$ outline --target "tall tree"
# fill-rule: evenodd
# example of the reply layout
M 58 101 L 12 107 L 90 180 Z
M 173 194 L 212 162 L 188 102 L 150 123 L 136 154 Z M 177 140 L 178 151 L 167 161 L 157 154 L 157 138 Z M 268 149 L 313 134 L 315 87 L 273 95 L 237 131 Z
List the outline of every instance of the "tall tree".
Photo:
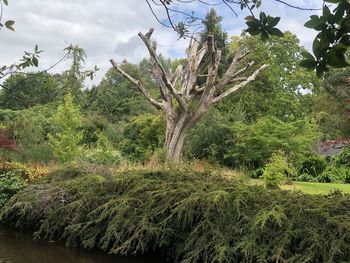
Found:
M 315 106 L 315 111 L 317 114 L 320 126 L 324 134 L 326 139 L 333 139 L 339 137 L 350 137 L 350 68 L 341 69 L 333 70 L 325 75 L 323 91 L 317 98 L 317 103 Z
M 87 98 L 86 94 L 83 90 L 84 86 L 84 82 L 87 76 L 91 72 L 85 71 L 83 65 L 85 64 L 86 54 L 84 50 L 77 45 L 71 45 L 64 50 L 68 50 L 68 59 L 70 59 L 72 63 L 70 69 L 66 71 L 62 74 L 61 83 L 62 87 L 64 87 L 62 90 L 63 95 L 67 94 L 71 94 L 73 97 L 75 102 L 82 106 L 85 103 Z
M 45 104 L 51 102 L 55 99 L 57 94 L 59 90 L 58 84 L 55 78 L 51 75 L 47 73 L 31 73 L 27 74 L 18 74 L 12 75 L 6 79 L 3 85 L 4 88 L 0 90 L 0 108 L 12 109 L 15 110 L 27 108 L 34 106 L 38 104 Z
M 109 121 L 114 122 L 125 121 L 133 117 L 135 117 L 146 112 L 151 112 L 155 110 L 148 104 L 146 99 L 141 94 L 135 90 L 130 82 L 112 68 L 110 68 L 98 86 L 93 88 L 91 91 L 92 100 L 91 101 L 92 108 L 108 118 Z M 121 66 L 121 68 L 135 78 L 140 79 L 149 88 L 152 81 L 146 76 L 150 76 L 148 72 L 142 72 L 142 68 L 124 61 Z M 140 65 L 144 65 L 143 61 Z M 147 70 L 145 66 L 143 70 Z
M 173 74 L 168 74 L 160 61 L 156 51 L 156 46 L 151 40 L 151 36 L 154 30 L 152 29 L 145 34 L 139 33 L 139 35 L 147 47 L 151 57 L 155 75 L 154 76 L 158 83 L 161 101 L 154 99 L 141 82 L 128 74 L 111 58 L 111 62 L 116 70 L 136 86 L 152 105 L 158 109 L 163 111 L 166 119 L 166 140 L 165 144 L 167 161 L 179 162 L 181 158 L 184 142 L 188 133 L 205 114 L 209 108 L 228 96 L 239 91 L 257 78 L 258 75 L 268 67 L 266 64 L 262 65 L 246 77 L 242 77 L 242 74 L 247 71 L 248 67 L 239 68 L 239 61 L 248 54 L 238 49 L 230 66 L 220 79 L 218 75 L 219 66 L 221 59 L 221 51 L 215 48 L 213 36 L 209 35 L 205 45 L 199 50 L 199 41 L 193 37 L 189 44 L 187 63 L 185 67 L 179 66 Z M 207 54 L 209 58 L 208 70 L 205 82 L 203 86 L 197 86 L 198 70 L 203 58 Z M 250 61 L 250 65 L 255 64 Z
M 289 32 L 284 32 L 284 38 L 275 37 L 271 37 L 267 40 L 263 41 L 258 37 L 249 36 L 245 34 L 242 38 L 233 40 L 232 49 L 233 53 L 239 46 L 248 48 L 251 52 L 241 63 L 246 65 L 251 60 L 261 63 L 263 62 L 270 65 L 269 70 L 260 75 L 256 81 L 252 83 L 242 92 L 231 97 L 219 105 L 221 112 L 227 112 L 235 105 L 239 104 L 244 111 L 249 122 L 254 122 L 259 118 L 268 115 L 274 116 L 283 121 L 292 121 L 302 118 L 311 113 L 313 104 L 313 99 L 317 93 L 321 86 L 321 82 L 313 73 L 299 65 L 303 58 L 302 53 L 306 51 L 300 44 L 297 37 Z
M 219 16 L 214 8 L 211 8 L 205 18 L 202 22 L 204 29 L 202 33 L 201 31 L 200 38 L 200 49 L 205 44 L 207 39 L 209 35 L 213 36 L 214 44 L 214 48 L 221 50 L 221 62 L 219 66 L 218 75 L 221 76 L 224 70 L 229 62 L 229 53 L 228 36 L 226 32 L 222 28 L 221 22 L 223 18 Z M 203 59 L 203 60 L 199 68 L 199 75 L 205 75 L 208 70 L 209 59 L 207 54 Z M 199 77 L 199 85 L 204 84 L 200 82 L 205 81 L 205 77 L 202 81 Z

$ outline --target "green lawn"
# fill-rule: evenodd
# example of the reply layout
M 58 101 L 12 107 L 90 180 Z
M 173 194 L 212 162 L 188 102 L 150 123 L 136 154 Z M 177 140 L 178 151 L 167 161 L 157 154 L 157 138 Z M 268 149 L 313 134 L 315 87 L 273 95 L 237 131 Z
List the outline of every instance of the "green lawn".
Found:
M 293 182 L 293 184 L 291 185 L 283 185 L 281 188 L 285 190 L 299 190 L 306 193 L 311 194 L 320 194 L 324 195 L 328 194 L 332 190 L 338 189 L 342 191 L 344 193 L 350 194 L 350 184 L 343 184 L 325 183 L 321 183 L 299 182 Z M 249 181 L 253 184 L 257 184 L 261 185 L 263 184 L 262 180 L 254 179 L 250 179 Z
M 341 184 L 323 183 L 319 183 L 299 182 L 293 182 L 293 185 L 286 185 L 282 186 L 282 189 L 291 190 L 299 190 L 306 193 L 311 194 L 327 194 L 332 190 L 338 189 L 342 191 L 344 193 L 350 193 L 350 184 Z

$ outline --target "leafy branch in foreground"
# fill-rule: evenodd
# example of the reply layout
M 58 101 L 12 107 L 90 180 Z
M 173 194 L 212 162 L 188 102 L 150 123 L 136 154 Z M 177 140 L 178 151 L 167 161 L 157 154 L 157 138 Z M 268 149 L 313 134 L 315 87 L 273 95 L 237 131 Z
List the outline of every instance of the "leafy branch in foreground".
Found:
M 64 61 L 68 59 L 72 59 L 74 64 L 78 53 L 83 51 L 82 55 L 86 56 L 84 52 L 79 46 L 70 44 L 69 46 L 64 49 L 65 53 L 59 60 L 47 68 L 37 72 L 31 73 L 24 70 L 30 67 L 39 67 L 39 54 L 43 52 L 42 50 L 39 50 L 38 45 L 36 45 L 33 52 L 29 52 L 25 51 L 23 56 L 20 61 L 9 66 L 5 65 L 0 68 L 0 81 L 5 80 L 9 79 L 12 75 L 21 75 L 26 77 L 12 85 L 10 85 L 5 81 L 2 83 L 0 82 L 0 88 L 11 94 L 11 96 L 17 100 L 22 101 L 28 103 L 33 103 L 46 98 L 48 96 L 55 96 L 61 91 L 67 88 L 71 83 L 67 83 L 63 85 L 53 93 L 49 95 L 46 95 L 34 98 L 28 101 L 28 98 L 22 93 L 23 91 L 18 90 L 18 86 L 25 84 L 24 82 L 32 80 L 36 78 L 50 78 L 50 71 L 55 68 Z M 99 69 L 96 65 L 93 69 L 89 69 L 77 68 L 76 72 L 72 72 L 80 79 L 77 81 L 83 82 L 87 77 L 92 80 Z
M 333 11 L 326 5 L 324 4 L 322 16 L 312 15 L 307 23 L 305 23 L 305 27 L 306 27 L 319 31 L 313 43 L 313 51 L 314 55 L 306 52 L 303 54 L 306 59 L 301 62 L 301 66 L 312 69 L 316 69 L 317 75 L 321 76 L 324 72 L 329 70 L 328 66 L 339 68 L 347 67 L 350 64 L 346 61 L 346 57 L 345 55 L 347 50 L 350 45 L 350 3 L 346 0 L 325 0 L 325 2 L 338 4 Z
M 2 22 L 3 14 L 4 5 L 8 6 L 8 0 L 0 0 L 0 30 L 4 27 L 5 27 L 10 30 L 15 31 L 14 27 L 13 27 L 15 23 L 13 20 L 8 20 L 4 22 Z
M 305 60 L 301 64 L 303 67 L 316 70 L 317 75 L 320 76 L 331 67 L 340 68 L 349 66 L 344 55 L 350 45 L 350 4 L 348 0 L 328 0 L 320 1 L 320 6 L 323 2 L 323 8 L 312 8 L 299 6 L 292 4 L 287 0 L 273 0 L 277 3 L 282 4 L 290 8 L 302 11 L 323 11 L 322 16 L 312 15 L 310 20 L 304 26 L 319 31 L 314 41 L 313 46 L 313 55 L 309 53 L 304 53 Z M 202 4 L 204 9 L 208 6 L 223 6 L 232 11 L 233 15 L 238 16 L 235 8 L 239 7 L 242 10 L 246 9 L 252 14 L 245 18 L 247 27 L 246 32 L 252 35 L 260 35 L 262 39 L 266 39 L 272 36 L 283 36 L 283 33 L 276 27 L 281 18 L 269 16 L 264 12 L 260 12 L 259 16 L 254 15 L 254 11 L 260 8 L 263 0 L 231 0 L 211 1 L 193 0 L 189 1 L 175 0 L 146 0 L 153 14 L 160 23 L 165 26 L 171 28 L 179 34 L 179 37 L 186 37 L 191 36 L 190 32 L 191 28 L 197 30 L 198 24 L 198 20 L 203 20 L 194 12 L 188 12 L 188 7 L 195 3 L 199 5 L 196 8 L 198 14 Z M 164 22 L 156 12 L 156 8 L 162 10 L 166 13 Z M 335 7 L 333 11 L 330 9 L 335 3 Z

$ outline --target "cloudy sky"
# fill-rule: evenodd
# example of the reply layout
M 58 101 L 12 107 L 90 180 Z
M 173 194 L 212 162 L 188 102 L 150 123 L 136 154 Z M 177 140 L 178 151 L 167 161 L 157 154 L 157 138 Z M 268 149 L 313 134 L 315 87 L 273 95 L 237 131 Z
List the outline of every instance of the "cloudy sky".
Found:
M 101 68 L 93 82 L 97 83 L 103 76 L 109 67 L 109 59 L 114 58 L 119 61 L 126 59 L 131 62 L 137 62 L 148 54 L 137 34 L 139 31 L 145 32 L 152 27 L 156 28 L 154 37 L 158 44 L 159 51 L 171 58 L 183 56 L 188 40 L 178 40 L 176 35 L 173 31 L 158 24 L 149 9 L 145 0 L 53 0 L 9 0 L 9 6 L 5 8 L 4 20 L 11 19 L 15 20 L 16 32 L 5 30 L 0 31 L 0 65 L 10 64 L 19 59 L 25 50 L 31 51 L 37 43 L 43 51 L 40 62 L 40 68 L 47 68 L 61 58 L 64 54 L 63 49 L 71 43 L 76 44 L 84 48 L 88 57 L 86 67 L 91 69 L 95 64 Z M 299 37 L 303 46 L 309 48 L 315 33 L 311 30 L 304 28 L 303 25 L 314 12 L 302 11 L 289 8 L 272 0 L 264 0 L 263 10 L 274 16 L 281 16 L 282 18 L 279 29 L 292 31 Z M 244 27 L 243 18 L 248 14 L 238 12 L 238 18 L 228 9 L 221 5 L 217 7 L 218 13 L 224 17 L 224 28 L 231 35 L 239 35 Z M 288 0 L 289 3 L 305 7 L 319 7 L 323 4 L 321 0 Z M 196 10 L 199 16 L 207 12 L 208 7 L 198 4 L 188 7 Z M 66 63 L 61 63 L 54 71 L 61 71 L 70 66 Z M 160 10 L 155 10 L 162 18 L 165 14 Z

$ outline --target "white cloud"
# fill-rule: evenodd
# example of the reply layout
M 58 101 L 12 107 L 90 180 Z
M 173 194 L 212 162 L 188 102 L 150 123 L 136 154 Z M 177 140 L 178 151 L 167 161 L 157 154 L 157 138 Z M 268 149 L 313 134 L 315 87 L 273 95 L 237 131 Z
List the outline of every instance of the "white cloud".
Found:
M 15 0 L 5 9 L 5 20 L 10 18 L 15 20 L 16 33 L 4 29 L 0 33 L 0 65 L 13 63 L 21 57 L 23 50 L 31 50 L 37 43 L 44 52 L 40 61 L 42 68 L 46 68 L 55 63 L 64 54 L 62 50 L 71 43 L 79 45 L 86 50 L 88 56 L 87 67 L 97 64 L 101 69 L 95 82 L 101 79 L 106 71 L 110 66 L 109 61 L 112 57 L 120 61 L 125 58 L 129 61 L 136 62 L 147 55 L 147 51 L 141 40 L 136 36 L 139 31 L 145 32 L 152 27 L 156 28 L 154 38 L 158 44 L 158 50 L 166 56 L 176 57 L 184 55 L 188 40 L 178 40 L 175 32 L 158 24 L 153 16 L 144 0 L 102 0 L 98 1 L 90 0 L 62 0 L 58 1 L 52 0 Z M 313 32 L 302 27 L 310 13 L 289 9 L 285 5 L 278 4 L 273 0 L 264 0 L 263 10 L 274 15 L 282 16 L 281 29 L 287 29 L 298 35 L 304 45 L 309 46 L 314 36 Z M 240 14 L 237 19 L 230 10 L 221 5 L 218 10 L 219 14 L 224 16 L 224 28 L 231 34 L 239 34 L 244 27 L 243 18 L 245 14 Z M 310 1 L 302 0 L 291 0 L 295 5 L 310 6 Z M 55 71 L 62 71 L 68 67 L 67 62 L 58 66 Z M 319 1 L 312 1 L 312 7 L 317 6 Z M 199 8 L 198 4 L 194 7 Z

